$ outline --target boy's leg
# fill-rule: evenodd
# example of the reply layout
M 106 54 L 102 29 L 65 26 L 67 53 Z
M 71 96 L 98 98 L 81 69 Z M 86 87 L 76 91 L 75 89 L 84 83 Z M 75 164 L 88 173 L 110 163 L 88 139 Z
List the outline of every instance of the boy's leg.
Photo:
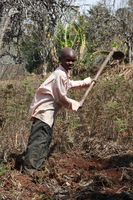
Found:
M 38 119 L 35 118 L 31 129 L 31 133 L 29 138 L 27 147 L 24 162 L 24 169 L 37 169 L 41 166 L 44 161 L 44 160 L 46 157 L 47 153 L 52 137 L 52 128 L 47 124 Z

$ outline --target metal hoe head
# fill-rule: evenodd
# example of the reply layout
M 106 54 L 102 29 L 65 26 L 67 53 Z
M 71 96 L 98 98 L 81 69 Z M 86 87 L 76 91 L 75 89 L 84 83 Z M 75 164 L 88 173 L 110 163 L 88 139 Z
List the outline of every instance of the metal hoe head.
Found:
M 112 56 L 114 60 L 120 60 L 124 59 L 124 53 L 120 51 L 115 51 L 113 55 Z

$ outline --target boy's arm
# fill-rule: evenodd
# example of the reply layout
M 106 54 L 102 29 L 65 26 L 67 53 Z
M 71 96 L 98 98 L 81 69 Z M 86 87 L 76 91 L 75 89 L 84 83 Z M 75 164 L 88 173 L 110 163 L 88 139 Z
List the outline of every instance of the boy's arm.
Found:
M 58 77 L 54 83 L 53 86 L 53 95 L 54 97 L 56 102 L 60 105 L 66 108 L 71 109 L 74 111 L 77 111 L 80 106 L 80 103 L 77 101 L 67 97 L 67 90 L 69 89 L 67 83 L 66 78 L 61 76 L 58 76 Z
M 85 80 L 72 81 L 74 80 L 69 80 L 69 89 L 78 89 L 85 88 L 89 86 L 93 80 L 93 78 L 92 80 L 89 76 L 88 78 L 83 79 Z
M 71 88 L 74 89 L 78 89 L 82 88 L 87 87 L 94 81 L 97 82 L 93 79 L 92 79 L 89 77 L 81 81 L 70 81 L 69 79 L 69 84 L 67 84 L 66 78 L 62 76 L 58 76 L 58 77 L 55 82 L 54 85 L 54 90 L 53 88 L 54 94 L 54 96 L 57 103 L 66 108 L 71 109 L 74 111 L 76 111 L 81 107 L 83 106 L 83 102 L 80 101 L 80 102 L 77 101 L 67 97 L 67 90 Z

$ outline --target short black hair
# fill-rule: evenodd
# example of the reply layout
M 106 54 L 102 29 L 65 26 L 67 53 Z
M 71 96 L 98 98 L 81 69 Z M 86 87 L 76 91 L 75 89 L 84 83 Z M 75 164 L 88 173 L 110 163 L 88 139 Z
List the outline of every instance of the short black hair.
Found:
M 61 49 L 59 57 L 61 58 L 62 57 L 66 55 L 67 55 L 68 51 L 70 52 L 71 50 L 74 54 L 75 52 L 72 48 L 68 47 L 63 47 L 65 48 Z

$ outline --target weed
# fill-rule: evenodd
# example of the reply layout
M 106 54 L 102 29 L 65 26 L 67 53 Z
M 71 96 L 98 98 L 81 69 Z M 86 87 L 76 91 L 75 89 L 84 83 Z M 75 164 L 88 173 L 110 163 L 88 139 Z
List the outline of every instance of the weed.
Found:
M 125 131 L 127 129 L 127 125 L 124 120 L 119 119 L 121 118 L 115 117 L 114 124 L 115 122 L 116 127 L 116 131 L 120 133 Z
M 6 165 L 3 163 L 1 163 L 0 166 L 0 175 L 2 175 L 6 173 L 7 172 Z
M 14 196 L 18 195 L 18 192 L 14 190 L 11 190 L 12 195 Z
M 35 193 L 33 193 L 34 197 L 32 200 L 35 200 L 37 198 L 42 199 L 44 196 L 44 194 L 41 194 L 39 195 Z
M 52 200 L 54 199 L 48 198 L 45 200 Z

